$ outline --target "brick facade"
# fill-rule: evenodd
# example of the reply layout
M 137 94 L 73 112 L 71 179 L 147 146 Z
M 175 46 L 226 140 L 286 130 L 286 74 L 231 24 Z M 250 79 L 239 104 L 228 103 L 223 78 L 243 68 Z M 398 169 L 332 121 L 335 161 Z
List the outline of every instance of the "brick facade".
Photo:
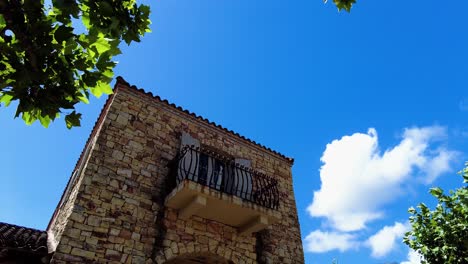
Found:
M 177 260 L 208 257 L 223 259 L 228 263 L 304 263 L 301 238 L 292 184 L 292 160 L 166 102 L 134 88 L 119 78 L 114 93 L 108 100 L 94 129 L 61 201 L 48 227 L 48 232 L 54 236 L 56 243 L 52 263 L 88 262 L 107 263 L 192 263 Z M 180 138 L 184 131 L 205 145 L 232 156 L 250 160 L 253 168 L 277 179 L 279 183 L 281 220 L 262 231 L 248 235 L 240 235 L 234 227 L 197 216 L 184 220 L 180 219 L 176 210 L 166 207 L 164 201 L 169 192 L 168 185 L 171 176 L 169 165 L 180 149 Z

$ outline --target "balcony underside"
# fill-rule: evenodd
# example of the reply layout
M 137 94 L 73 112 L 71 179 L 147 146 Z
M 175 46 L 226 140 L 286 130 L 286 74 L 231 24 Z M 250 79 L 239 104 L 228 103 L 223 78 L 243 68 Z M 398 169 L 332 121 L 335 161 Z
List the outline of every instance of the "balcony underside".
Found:
M 194 215 L 204 218 L 220 222 L 237 228 L 240 234 L 249 234 L 260 231 L 268 226 L 277 222 L 281 219 L 281 215 L 278 211 L 270 209 L 242 199 L 236 196 L 220 192 L 189 180 L 183 180 L 178 185 L 167 197 L 165 203 L 169 207 L 178 210 L 179 217 L 183 219 L 187 219 Z

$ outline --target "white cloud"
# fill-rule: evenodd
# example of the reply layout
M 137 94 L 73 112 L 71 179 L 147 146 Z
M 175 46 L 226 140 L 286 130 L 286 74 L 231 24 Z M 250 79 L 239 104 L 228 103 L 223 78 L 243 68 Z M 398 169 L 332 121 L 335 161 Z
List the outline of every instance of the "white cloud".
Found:
M 408 255 L 408 260 L 402 262 L 399 264 L 420 264 L 421 262 L 422 257 L 417 252 L 413 250 L 409 250 Z
M 400 240 L 409 229 L 410 228 L 408 223 L 403 224 L 399 222 L 395 222 L 394 226 L 386 226 L 384 227 L 366 241 L 366 245 L 370 247 L 372 251 L 372 257 L 383 257 L 389 253 L 395 248 L 397 240 Z
M 378 137 L 375 129 L 369 129 L 367 134 L 358 133 L 335 140 L 328 144 L 321 158 L 323 164 L 320 170 L 321 186 L 320 190 L 314 192 L 313 202 L 307 209 L 310 214 L 315 217 L 325 217 L 331 223 L 332 227 L 340 231 L 351 231 L 363 229 L 368 222 L 383 217 L 382 206 L 398 197 L 402 184 L 409 179 L 411 175 L 424 174 L 426 183 L 436 179 L 441 174 L 450 170 L 450 164 L 457 153 L 441 147 L 439 143 L 447 138 L 445 129 L 439 126 L 405 129 L 400 142 L 392 148 L 388 149 L 382 153 L 379 149 Z
M 426 175 L 425 182 L 428 184 L 433 182 L 438 176 L 451 170 L 450 164 L 458 155 L 458 153 L 454 151 L 447 151 L 441 150 L 438 155 L 431 160 L 423 169 Z
M 358 243 L 354 235 L 350 234 L 335 232 L 323 232 L 319 230 L 315 230 L 305 237 L 305 250 L 308 252 L 321 253 L 334 250 L 338 250 L 341 252 L 354 248 L 358 247 Z

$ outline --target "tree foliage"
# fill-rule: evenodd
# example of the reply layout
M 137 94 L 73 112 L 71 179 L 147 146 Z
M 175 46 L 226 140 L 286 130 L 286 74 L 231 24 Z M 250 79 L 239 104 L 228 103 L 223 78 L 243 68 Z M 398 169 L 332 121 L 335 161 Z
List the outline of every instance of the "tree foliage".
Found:
M 357 0 L 333 0 L 334 3 L 337 7 L 340 12 L 343 9 L 349 12 L 350 12 L 351 8 L 356 1 Z M 325 0 L 326 3 L 329 0 Z
M 434 210 L 430 210 L 424 203 L 419 204 L 418 209 L 410 208 L 409 211 L 412 215 L 409 219 L 413 229 L 405 235 L 404 242 L 424 257 L 421 263 L 442 263 L 449 264 L 468 263 L 468 185 L 468 162 L 465 168 L 461 173 L 464 179 L 464 186 L 454 191 L 450 191 L 448 195 L 444 194 L 443 190 L 439 188 L 434 188 L 430 189 L 430 193 L 439 201 Z
M 116 64 L 111 58 L 120 53 L 119 45 L 122 40 L 126 43 L 139 42 L 141 37 L 149 30 L 149 7 L 145 5 L 138 5 L 135 0 L 51 0 L 51 6 L 44 6 L 44 0 L 1 0 L 0 5 L 0 105 L 8 106 L 11 102 L 17 100 L 18 104 L 15 117 L 21 116 L 26 123 L 30 124 L 37 120 L 45 127 L 62 113 L 64 113 L 67 127 L 79 126 L 81 115 L 75 111 L 75 105 L 80 102 L 88 102 L 90 93 L 98 97 L 112 92 L 110 85 L 113 75 L 113 69 Z

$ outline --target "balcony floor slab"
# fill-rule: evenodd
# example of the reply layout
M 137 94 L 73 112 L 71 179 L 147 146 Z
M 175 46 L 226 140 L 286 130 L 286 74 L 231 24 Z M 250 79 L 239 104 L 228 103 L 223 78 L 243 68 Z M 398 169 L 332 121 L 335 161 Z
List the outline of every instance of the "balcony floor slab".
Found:
M 223 223 L 237 228 L 241 234 L 247 234 L 259 231 L 274 223 L 278 222 L 281 218 L 281 214 L 279 211 L 267 208 L 243 199 L 236 196 L 224 193 L 202 185 L 189 180 L 184 180 L 166 197 L 165 204 L 169 207 L 179 211 L 179 217 L 186 219 L 193 215 Z

